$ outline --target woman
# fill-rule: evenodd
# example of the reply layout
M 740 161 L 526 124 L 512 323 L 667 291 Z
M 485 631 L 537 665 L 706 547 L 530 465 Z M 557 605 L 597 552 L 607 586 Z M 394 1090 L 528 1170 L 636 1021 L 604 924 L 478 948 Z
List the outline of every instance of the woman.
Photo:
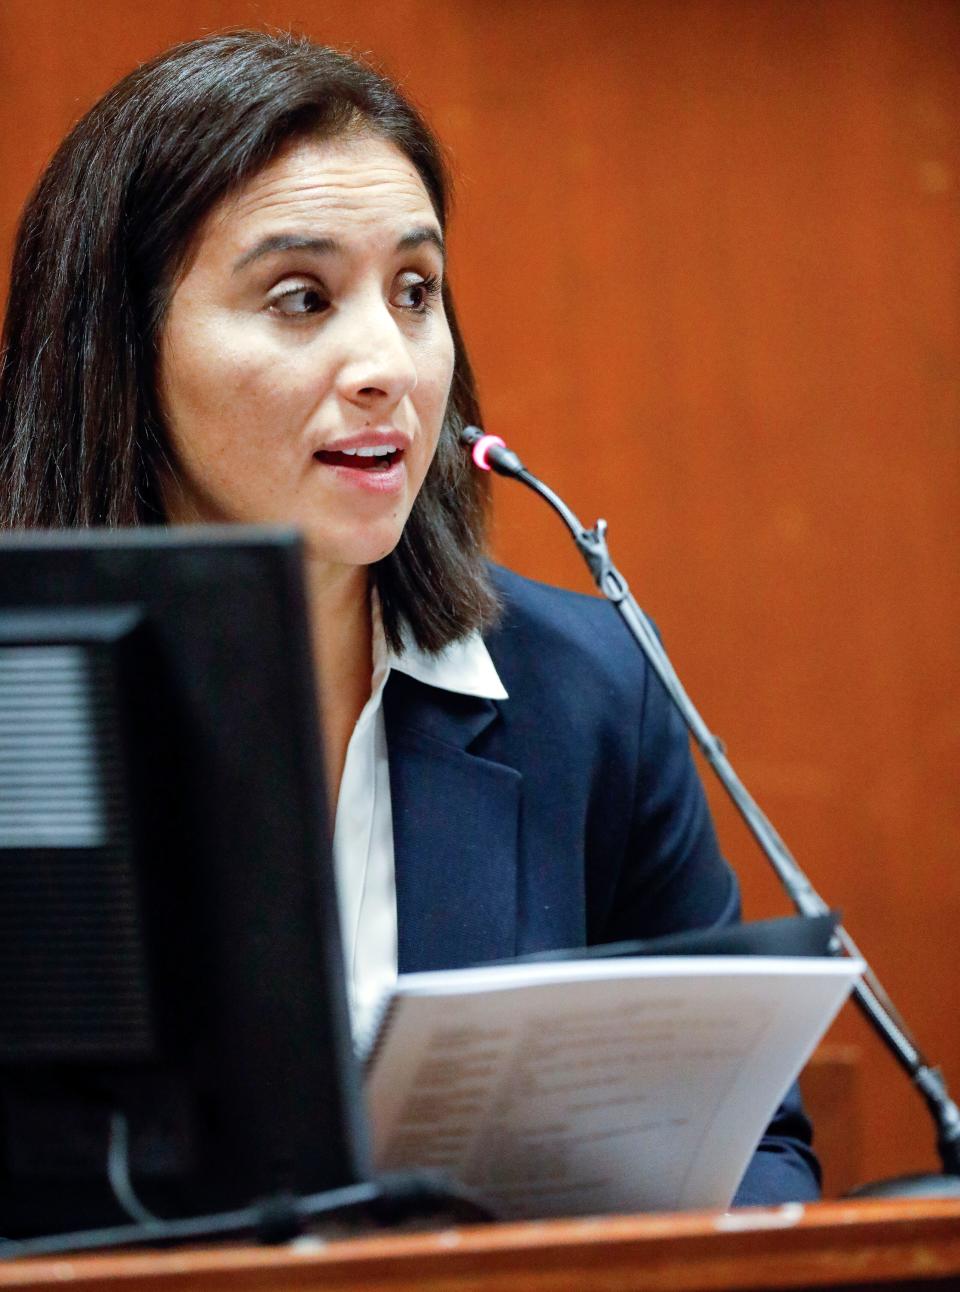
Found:
M 153 522 L 282 521 L 303 529 L 331 802 L 336 805 L 335 854 L 353 1006 L 361 1015 L 397 970 L 450 966 L 554 947 L 646 936 L 738 918 L 737 886 L 719 853 L 683 729 L 607 605 L 490 571 L 483 558 L 484 488 L 456 444 L 459 426 L 479 419 L 473 381 L 443 276 L 447 189 L 437 146 L 422 121 L 387 82 L 345 56 L 290 38 L 238 32 L 178 47 L 132 74 L 91 110 L 60 148 L 26 210 L 14 261 L 0 391 L 0 513 L 6 526 L 130 525 Z M 739 1201 L 772 1202 L 817 1196 L 807 1125 L 794 1099 L 782 1108 L 743 1180 Z

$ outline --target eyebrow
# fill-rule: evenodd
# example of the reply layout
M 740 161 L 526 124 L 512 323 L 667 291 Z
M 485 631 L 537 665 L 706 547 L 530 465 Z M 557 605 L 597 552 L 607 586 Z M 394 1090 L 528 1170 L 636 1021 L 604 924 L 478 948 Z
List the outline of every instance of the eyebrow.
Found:
M 295 250 L 309 251 L 318 254 L 335 254 L 343 251 L 342 244 L 330 237 L 315 237 L 297 234 L 278 234 L 265 237 L 236 261 L 232 272 L 237 272 L 251 263 L 265 256 L 279 252 Z M 418 226 L 403 236 L 396 245 L 396 251 L 401 252 L 413 250 L 425 244 L 434 245 L 445 261 L 445 246 L 440 233 L 432 226 Z
M 432 226 L 427 225 L 417 227 L 400 239 L 397 245 L 397 251 L 406 251 L 413 250 L 424 244 L 432 244 L 438 251 L 445 262 L 446 252 L 444 242 L 438 230 Z

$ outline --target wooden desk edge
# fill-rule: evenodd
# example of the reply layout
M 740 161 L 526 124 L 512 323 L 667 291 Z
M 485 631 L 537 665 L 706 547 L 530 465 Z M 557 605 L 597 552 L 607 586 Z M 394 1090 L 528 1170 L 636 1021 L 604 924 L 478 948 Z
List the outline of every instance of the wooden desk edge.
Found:
M 231 1288 L 232 1292 L 287 1288 L 364 1289 L 368 1292 L 424 1291 L 483 1288 L 490 1292 L 574 1291 L 643 1288 L 645 1292 L 713 1292 L 721 1289 L 843 1287 L 889 1282 L 960 1279 L 960 1201 L 861 1201 L 714 1213 L 653 1214 L 519 1223 L 340 1239 L 312 1248 L 231 1247 L 132 1252 L 0 1263 L 0 1288 L 64 1287 L 113 1292 Z

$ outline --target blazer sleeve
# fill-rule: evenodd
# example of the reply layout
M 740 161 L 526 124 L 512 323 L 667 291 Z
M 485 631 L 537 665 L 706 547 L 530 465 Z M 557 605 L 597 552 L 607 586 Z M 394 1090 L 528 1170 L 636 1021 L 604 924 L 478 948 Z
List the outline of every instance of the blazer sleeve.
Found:
M 689 928 L 728 924 L 740 918 L 739 889 L 732 871 L 721 855 L 703 789 L 693 759 L 686 729 L 658 679 L 646 668 L 638 777 L 626 866 L 609 909 L 609 917 L 598 941 L 613 941 L 634 937 L 652 937 Z M 812 1130 L 803 1110 L 797 1086 L 793 1087 L 776 1113 L 760 1143 L 737 1192 L 734 1205 L 771 1205 L 789 1201 L 815 1201 L 820 1195 L 820 1168 L 812 1149 Z

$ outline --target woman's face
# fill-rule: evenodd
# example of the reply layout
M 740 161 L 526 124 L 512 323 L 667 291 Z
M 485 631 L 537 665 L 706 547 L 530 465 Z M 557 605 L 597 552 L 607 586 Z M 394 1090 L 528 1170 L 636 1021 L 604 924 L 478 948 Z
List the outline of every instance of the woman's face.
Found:
M 454 349 L 440 294 L 443 265 L 441 230 L 423 183 L 410 161 L 392 144 L 364 134 L 327 142 L 300 141 L 209 214 L 195 240 L 168 309 L 160 345 L 159 388 L 176 467 L 176 480 L 165 481 L 164 498 L 169 521 L 283 522 L 302 528 L 312 557 L 338 565 L 364 565 L 384 557 L 396 545 L 434 453 L 451 383 Z

